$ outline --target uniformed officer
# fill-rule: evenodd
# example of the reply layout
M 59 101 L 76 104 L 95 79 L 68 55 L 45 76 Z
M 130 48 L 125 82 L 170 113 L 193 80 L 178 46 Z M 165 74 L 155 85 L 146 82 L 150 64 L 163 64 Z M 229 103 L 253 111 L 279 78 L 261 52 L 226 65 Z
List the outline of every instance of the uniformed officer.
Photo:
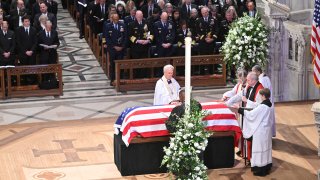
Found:
M 175 38 L 175 31 L 174 26 L 172 22 L 168 21 L 168 15 L 166 12 L 162 12 L 161 16 L 160 17 L 160 21 L 156 22 L 154 25 L 154 33 L 156 44 L 158 57 L 168 57 L 172 56 L 173 50 L 173 45 Z
M 130 52 L 131 56 L 131 58 L 135 59 L 146 58 L 148 57 L 149 48 L 151 43 L 153 39 L 153 36 L 150 28 L 147 23 L 143 18 L 143 15 L 142 11 L 138 10 L 135 17 L 136 20 L 130 23 L 128 29 L 129 38 L 131 46 Z
M 197 19 L 197 30 L 196 28 L 197 33 L 199 46 L 198 49 L 200 55 L 207 55 L 214 54 L 215 44 L 218 34 L 218 23 L 211 17 L 209 17 L 209 8 L 204 6 L 201 10 L 202 17 Z M 213 72 L 213 67 L 208 65 L 204 66 L 200 66 L 200 74 L 204 75 L 205 74 L 212 74 Z
M 124 58 L 124 54 L 125 46 L 127 39 L 126 27 L 124 23 L 120 22 L 118 14 L 113 14 L 111 18 L 112 18 L 112 23 L 107 24 L 105 30 L 107 32 L 104 32 L 107 46 L 107 50 L 109 54 L 110 62 L 110 80 L 111 80 L 110 84 L 112 85 L 112 83 L 115 78 L 115 60 L 120 60 Z
M 209 17 L 209 11 L 208 7 L 203 7 L 201 10 L 202 17 L 197 19 L 197 27 L 196 32 L 197 30 L 197 35 L 199 38 L 199 54 L 202 55 L 207 55 L 212 54 L 214 53 L 215 41 L 217 39 L 218 33 L 218 22 L 211 17 Z

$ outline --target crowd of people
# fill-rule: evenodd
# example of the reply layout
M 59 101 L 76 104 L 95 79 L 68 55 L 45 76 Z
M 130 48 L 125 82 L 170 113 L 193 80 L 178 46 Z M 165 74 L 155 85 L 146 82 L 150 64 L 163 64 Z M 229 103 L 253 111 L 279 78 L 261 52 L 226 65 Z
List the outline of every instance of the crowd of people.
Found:
M 175 0 L 130 0 L 126 1 L 118 0 L 96 0 L 89 2 L 86 0 L 78 0 L 74 2 L 77 8 L 79 20 L 80 38 L 84 38 L 84 23 L 85 17 L 94 35 L 102 34 L 104 46 L 107 50 L 111 64 L 111 81 L 114 80 L 114 60 L 121 60 L 126 56 L 127 58 L 136 59 L 152 57 L 160 57 L 179 56 L 184 55 L 184 37 L 192 37 L 192 55 L 207 55 L 219 53 L 219 49 L 229 31 L 229 25 L 237 18 L 246 14 L 253 17 L 258 18 L 259 14 L 255 7 L 255 0 L 183 0 L 179 1 Z
M 58 34 L 56 30 L 57 24 L 57 2 L 49 0 L 47 1 L 40 0 L 36 1 L 28 1 L 27 5 L 23 0 L 14 0 L 10 1 L 0 1 L 0 24 L 1 28 L 0 37 L 0 65 L 2 66 L 15 65 L 13 66 L 24 65 L 49 64 L 57 63 L 58 56 L 56 50 L 59 44 Z
M 237 74 L 238 82 L 233 89 L 224 93 L 222 98 L 219 101 L 223 103 L 238 115 L 239 124 L 242 130 L 243 135 L 239 142 L 238 146 L 239 150 L 236 154 L 250 162 L 253 174 L 259 176 L 264 176 L 270 173 L 270 170 L 272 166 L 272 137 L 276 136 L 274 103 L 272 92 L 272 87 L 270 79 L 262 70 L 262 69 L 259 65 L 255 65 L 249 73 L 243 69 L 238 69 Z M 163 69 L 163 76 L 157 82 L 155 88 L 154 101 L 154 105 L 162 105 L 173 104 L 178 106 L 172 111 L 169 118 L 166 122 L 166 125 L 169 131 L 175 131 L 174 125 L 178 119 L 172 117 L 180 117 L 183 115 L 184 103 L 184 93 L 180 89 L 178 82 L 174 79 L 173 74 L 174 67 L 171 65 L 166 65 Z

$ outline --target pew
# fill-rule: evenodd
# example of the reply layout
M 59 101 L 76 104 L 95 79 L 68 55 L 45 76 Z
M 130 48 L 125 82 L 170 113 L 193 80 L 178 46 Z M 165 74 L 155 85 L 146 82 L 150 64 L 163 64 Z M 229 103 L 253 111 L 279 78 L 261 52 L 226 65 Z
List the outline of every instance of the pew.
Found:
M 11 68 L 7 68 L 6 70 L 7 80 L 8 78 L 7 85 L 7 97 L 9 98 L 20 97 L 43 96 L 55 96 L 55 95 L 59 96 L 63 95 L 62 69 L 62 64 L 50 64 L 46 65 L 42 65 L 22 66 L 18 66 Z M 37 75 L 40 83 L 42 82 L 42 80 L 41 76 L 44 74 L 48 74 L 50 73 L 55 74 L 56 77 L 58 81 L 58 87 L 54 89 L 40 89 L 38 85 L 22 85 L 21 82 L 21 76 L 26 75 Z M 12 79 L 16 78 L 16 84 L 13 84 Z
M 162 67 L 168 64 L 172 64 L 175 68 L 174 72 L 174 76 L 181 86 L 184 86 L 184 75 L 177 75 L 177 68 L 179 67 L 184 69 L 185 57 L 179 57 L 152 58 L 145 59 L 141 59 L 119 60 L 115 61 L 115 72 L 116 82 L 114 82 L 116 86 L 116 90 L 119 91 L 145 90 L 150 90 L 154 89 L 156 82 L 159 78 L 155 76 L 155 72 L 160 70 L 162 75 Z M 212 67 L 219 66 L 218 70 L 214 70 L 212 74 L 198 75 L 192 75 L 191 80 L 192 86 L 226 86 L 226 66 L 223 62 L 223 55 L 202 55 L 200 56 L 192 56 L 192 60 L 191 62 L 192 68 L 198 68 L 201 66 L 208 66 Z M 142 68 L 146 68 L 150 69 L 150 74 L 146 75 L 147 78 L 134 78 L 134 70 L 138 70 Z M 126 71 L 124 70 L 129 70 L 129 74 L 128 78 L 121 77 L 121 72 Z
M 2 69 L 1 67 L 0 72 L 0 98 L 4 99 L 5 97 L 5 69 Z

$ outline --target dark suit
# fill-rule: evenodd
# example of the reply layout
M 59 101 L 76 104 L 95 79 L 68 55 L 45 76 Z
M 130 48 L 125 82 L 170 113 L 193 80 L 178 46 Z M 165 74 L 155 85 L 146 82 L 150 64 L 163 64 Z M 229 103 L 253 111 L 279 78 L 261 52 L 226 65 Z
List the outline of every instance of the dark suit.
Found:
M 50 37 L 47 37 L 46 31 L 44 30 L 40 32 L 38 36 L 38 41 L 40 53 L 40 64 L 53 64 L 57 63 L 57 51 L 55 48 L 45 49 L 44 47 L 40 46 L 40 44 L 44 44 L 49 46 L 51 45 L 55 45 L 59 46 L 60 44 L 57 31 L 53 30 L 51 30 L 50 35 Z
M 187 5 L 185 3 L 181 6 L 180 11 L 180 15 L 181 19 L 186 20 L 188 20 L 190 17 L 191 10 L 189 12 L 187 9 Z M 197 6 L 195 4 L 191 4 L 191 9 L 193 9 L 193 8 L 197 9 Z
M 0 6 L 1 10 L 2 8 L 6 14 L 9 14 L 10 12 L 10 7 L 8 3 L 4 1 L 1 1 Z
M 25 28 L 22 26 L 17 28 L 15 34 L 16 36 L 17 48 L 19 56 L 19 60 L 21 65 L 32 65 L 36 64 L 36 58 L 35 60 L 36 55 L 37 41 L 37 33 L 35 28 L 31 27 L 29 27 L 29 33 L 28 35 L 25 31 Z M 28 56 L 26 55 L 26 51 L 33 51 L 33 52 L 32 56 Z
M 92 16 L 93 22 L 93 29 L 92 29 L 94 34 L 97 34 L 102 33 L 104 21 L 107 19 L 108 19 L 108 11 L 107 13 L 108 8 L 106 4 L 104 6 L 105 11 L 103 14 L 102 9 L 100 4 L 96 4 L 93 10 Z M 99 20 L 104 19 L 101 21 Z
M 124 20 L 125 25 L 128 27 L 129 24 L 135 20 L 135 17 L 133 17 L 130 15 L 129 15 L 125 17 Z
M 49 4 L 49 2 L 47 2 L 48 8 L 48 12 L 53 13 L 56 17 L 58 10 L 58 3 L 52 0 Z
M 173 23 L 169 21 L 168 20 L 165 27 L 161 21 L 159 21 L 154 24 L 154 35 L 156 43 L 157 49 L 157 53 L 159 57 L 169 57 L 172 55 L 173 51 L 173 44 L 175 40 L 175 31 Z M 161 45 L 165 43 L 170 43 L 171 45 L 170 47 L 166 48 L 165 48 Z
M 0 31 L 0 65 L 3 66 L 10 65 L 14 65 L 15 55 L 14 56 L 15 44 L 16 44 L 15 39 L 15 35 L 13 31 L 9 30 L 8 30 L 5 36 L 3 32 L 4 31 Z M 9 58 L 4 57 L 3 53 L 8 53 L 6 52 L 10 52 L 10 54 Z
M 109 54 L 110 60 L 110 79 L 112 82 L 115 78 L 115 60 L 120 60 L 124 58 L 125 47 L 127 40 L 127 38 L 126 27 L 124 23 L 118 22 L 117 26 L 119 27 L 117 29 L 115 28 L 113 23 L 104 24 L 107 26 L 104 29 L 105 32 L 103 33 L 105 36 L 107 46 L 107 50 Z M 122 47 L 124 48 L 120 51 L 116 51 L 114 47 L 116 46 Z
M 21 17 L 22 20 L 22 17 L 29 14 L 29 13 L 28 9 L 20 10 L 18 15 L 18 10 L 16 8 L 10 11 L 10 23 L 9 21 L 11 29 L 15 30 L 18 26 L 19 28 L 19 20 L 20 18 L 18 17 Z
M 149 5 L 147 4 L 146 4 L 142 6 L 141 9 L 141 10 L 143 13 L 144 18 L 146 18 L 150 17 L 153 13 L 154 9 L 156 9 L 156 8 L 160 10 L 160 8 L 157 4 L 153 4 L 151 9 L 149 9 Z
M 84 15 L 86 14 L 87 8 L 82 5 L 77 2 L 79 2 L 85 5 L 86 3 L 87 5 L 87 0 L 77 0 L 76 3 L 77 1 L 76 8 L 78 13 L 79 11 L 80 16 L 79 14 L 79 31 L 80 37 L 84 35 Z
M 56 30 L 57 26 L 57 20 L 56 16 L 52 13 L 47 12 L 48 21 L 49 20 L 50 20 L 52 24 L 52 29 Z M 33 26 L 37 28 L 38 26 L 39 28 L 40 24 L 39 18 L 42 14 L 43 13 L 39 13 L 35 15 L 34 20 Z

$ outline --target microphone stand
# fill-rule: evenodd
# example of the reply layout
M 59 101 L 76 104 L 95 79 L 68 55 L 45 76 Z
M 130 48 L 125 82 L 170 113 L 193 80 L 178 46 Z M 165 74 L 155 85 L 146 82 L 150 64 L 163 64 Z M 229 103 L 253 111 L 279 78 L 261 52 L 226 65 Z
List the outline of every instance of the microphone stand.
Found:
M 240 138 L 243 138 L 243 143 L 244 141 L 243 146 L 243 152 L 244 150 L 243 155 L 245 157 L 243 157 L 245 161 L 245 167 L 247 164 L 247 158 L 248 160 L 247 156 L 248 158 L 247 153 L 247 141 L 243 136 Z M 246 96 L 246 94 L 245 90 L 246 84 L 242 84 L 242 89 L 243 87 L 242 91 L 242 95 L 245 96 Z M 244 115 L 244 113 L 241 118 L 242 119 L 241 124 L 241 129 L 243 129 Z M 243 101 L 242 100 L 241 107 L 245 107 L 245 102 Z

